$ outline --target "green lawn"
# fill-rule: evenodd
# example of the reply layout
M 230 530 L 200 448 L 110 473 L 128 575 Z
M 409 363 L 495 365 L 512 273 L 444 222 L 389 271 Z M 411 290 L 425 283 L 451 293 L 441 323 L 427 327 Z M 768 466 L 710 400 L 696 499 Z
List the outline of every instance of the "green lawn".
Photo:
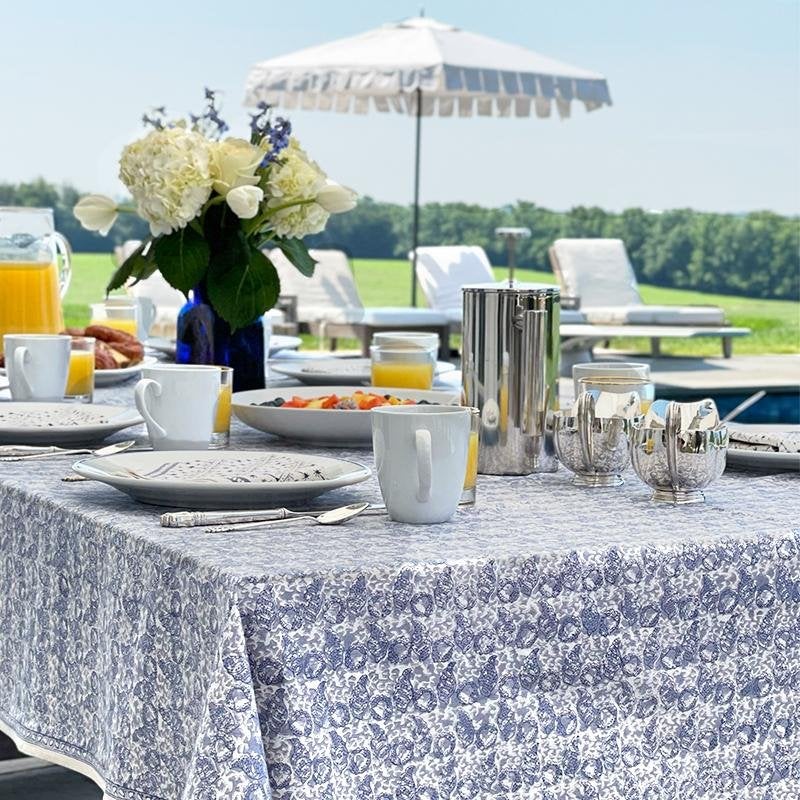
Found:
M 713 304 L 723 307 L 732 325 L 752 328 L 752 336 L 735 340 L 733 352 L 743 354 L 800 353 L 800 304 L 787 301 L 759 300 L 650 286 L 640 287 L 645 302 L 657 304 Z M 410 269 L 408 263 L 400 260 L 356 260 L 352 264 L 361 296 L 367 306 L 389 306 L 408 305 L 410 298 Z M 111 254 L 75 254 L 73 279 L 65 301 L 66 325 L 85 325 L 88 320 L 88 303 L 102 299 L 106 282 L 113 268 Z M 719 341 L 714 339 L 681 341 L 665 340 L 662 344 L 665 353 L 680 355 L 701 355 L 718 356 L 721 352 Z M 522 281 L 553 282 L 552 273 L 518 269 L 517 275 Z M 618 347 L 638 352 L 649 352 L 649 342 L 645 340 L 626 339 L 613 343 Z M 497 278 L 506 277 L 506 268 L 495 268 Z M 316 346 L 309 337 L 307 344 Z

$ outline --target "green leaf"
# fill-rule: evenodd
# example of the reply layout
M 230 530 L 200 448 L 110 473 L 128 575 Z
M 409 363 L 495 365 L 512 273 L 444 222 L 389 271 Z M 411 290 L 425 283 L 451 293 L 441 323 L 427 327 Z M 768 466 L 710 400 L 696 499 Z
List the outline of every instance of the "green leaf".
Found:
M 276 240 L 277 245 L 288 259 L 301 273 L 307 277 L 312 277 L 317 262 L 311 257 L 306 246 L 302 240 L 294 238 Z
M 212 263 L 207 278 L 209 298 L 217 313 L 235 330 L 251 323 L 275 305 L 280 291 L 280 282 L 274 266 L 271 262 L 261 251 L 254 247 L 247 247 L 247 258 L 234 260 L 229 258 Z
M 209 261 L 209 247 L 202 235 L 188 225 L 182 229 L 160 237 L 155 242 L 155 260 L 161 273 L 168 283 L 185 294 L 199 283 L 205 276 Z
M 143 253 L 150 240 L 147 240 L 140 245 L 113 273 L 106 288 L 107 293 L 122 287 L 131 277 L 135 277 L 137 281 L 149 276 L 157 268 L 152 259 L 152 247 L 146 257 Z

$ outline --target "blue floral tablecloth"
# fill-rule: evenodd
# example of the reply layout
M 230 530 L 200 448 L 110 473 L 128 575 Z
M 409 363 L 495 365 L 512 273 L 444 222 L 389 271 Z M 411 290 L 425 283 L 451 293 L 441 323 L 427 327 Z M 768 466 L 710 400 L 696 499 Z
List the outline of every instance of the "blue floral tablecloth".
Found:
M 87 772 L 104 786 L 108 797 L 129 800 L 435 800 L 481 798 L 559 798 L 649 800 L 800 797 L 800 547 L 797 476 L 726 475 L 708 491 L 704 507 L 653 506 L 647 489 L 631 473 L 621 489 L 590 491 L 572 488 L 567 473 L 521 478 L 480 477 L 478 504 L 444 525 L 413 528 L 373 515 L 334 529 L 294 523 L 258 532 L 217 534 L 158 527 L 159 509 L 140 505 L 100 483 L 62 484 L 66 463 L 3 464 L 0 482 L 0 726 L 28 750 Z M 373 481 L 322 497 L 321 504 L 380 499 Z M 291 449 L 236 424 L 233 443 L 242 447 Z M 368 451 L 348 451 L 346 456 L 370 465 Z M 129 401 L 130 389 L 100 397 Z

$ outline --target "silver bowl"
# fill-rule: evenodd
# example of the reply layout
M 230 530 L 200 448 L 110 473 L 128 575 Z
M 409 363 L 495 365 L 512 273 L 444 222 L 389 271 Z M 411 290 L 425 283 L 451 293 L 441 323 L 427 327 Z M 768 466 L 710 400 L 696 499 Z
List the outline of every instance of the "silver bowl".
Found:
M 574 485 L 594 488 L 619 486 L 624 482 L 621 474 L 626 468 L 630 460 L 630 440 L 634 422 L 642 418 L 635 419 L 594 417 L 589 424 L 581 425 L 579 417 L 556 412 L 554 416 L 554 439 L 557 456 L 567 469 L 576 474 L 573 480 Z
M 654 490 L 653 500 L 681 504 L 704 502 L 703 489 L 719 478 L 725 468 L 728 442 L 728 429 L 722 426 L 707 430 L 695 430 L 671 431 L 667 428 L 651 428 L 640 426 L 633 431 L 631 456 L 634 469 L 641 480 Z

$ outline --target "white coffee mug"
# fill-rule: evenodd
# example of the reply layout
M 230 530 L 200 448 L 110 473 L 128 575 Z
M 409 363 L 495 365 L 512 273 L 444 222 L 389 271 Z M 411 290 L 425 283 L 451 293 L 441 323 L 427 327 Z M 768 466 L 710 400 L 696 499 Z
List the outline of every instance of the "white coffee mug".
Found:
M 449 406 L 418 405 L 414 406 L 384 406 L 372 410 L 373 445 L 379 483 L 388 514 L 392 520 L 416 524 L 445 522 L 453 516 L 461 497 L 466 467 L 470 428 L 470 412 L 468 408 Z
M 71 337 L 64 335 L 34 334 L 6 334 L 4 338 L 4 351 L 6 367 L 12 399 L 16 401 L 63 401 L 65 393 L 70 359 Z
M 157 309 L 152 299 L 142 296 L 133 299 L 138 306 L 137 338 L 144 343 L 149 337 L 150 331 L 155 320 Z
M 157 450 L 178 450 L 207 449 L 210 443 L 216 409 L 220 394 L 221 372 L 219 367 L 199 365 L 157 365 L 143 369 L 143 378 L 137 383 L 134 394 L 136 406 L 146 423 L 153 448 Z

